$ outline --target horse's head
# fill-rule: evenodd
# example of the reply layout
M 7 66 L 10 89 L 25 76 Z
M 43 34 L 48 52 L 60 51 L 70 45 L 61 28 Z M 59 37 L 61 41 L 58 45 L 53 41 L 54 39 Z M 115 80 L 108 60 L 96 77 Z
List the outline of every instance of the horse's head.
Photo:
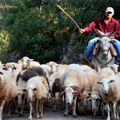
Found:
M 110 48 L 112 39 L 109 37 L 112 36 L 117 32 L 114 32 L 104 33 L 98 30 L 99 29 L 94 29 L 97 34 L 100 35 L 100 39 L 96 41 L 98 42 L 96 43 L 98 43 L 102 53 L 102 57 L 103 59 L 107 59 L 109 51 L 110 51 Z
M 99 44 L 103 57 L 103 59 L 107 59 L 108 54 L 110 49 L 111 39 L 107 37 L 103 37 L 101 38 L 96 42 Z

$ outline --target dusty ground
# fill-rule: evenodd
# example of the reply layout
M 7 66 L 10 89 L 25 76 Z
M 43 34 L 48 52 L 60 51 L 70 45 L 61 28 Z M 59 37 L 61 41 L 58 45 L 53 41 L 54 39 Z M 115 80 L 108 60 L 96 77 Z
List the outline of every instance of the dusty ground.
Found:
M 45 107 L 44 110 L 44 115 L 42 120 L 74 120 L 72 119 L 77 120 L 105 120 L 100 116 L 94 117 L 91 115 L 82 115 L 84 114 L 84 110 L 82 113 L 79 113 L 77 118 L 73 118 L 70 114 L 68 117 L 64 117 L 63 114 L 64 110 L 60 109 L 56 111 L 58 112 L 53 112 L 51 107 Z M 24 116 L 18 117 L 20 116 L 13 113 L 12 114 L 10 118 L 8 118 L 5 112 L 4 112 L 3 116 L 4 120 L 28 120 L 29 114 L 29 110 L 27 110 L 26 112 L 25 110 Z M 39 120 L 34 117 L 36 116 L 33 116 L 33 120 Z

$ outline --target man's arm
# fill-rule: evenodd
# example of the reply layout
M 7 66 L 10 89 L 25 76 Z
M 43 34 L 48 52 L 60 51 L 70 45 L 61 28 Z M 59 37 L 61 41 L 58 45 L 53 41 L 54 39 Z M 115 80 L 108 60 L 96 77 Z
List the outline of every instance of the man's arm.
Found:
M 119 22 L 116 22 L 115 27 L 115 31 L 117 31 L 114 35 L 114 37 L 117 38 L 115 39 L 120 38 L 120 26 Z
M 84 28 L 85 30 L 85 32 L 91 32 L 96 25 L 97 23 L 97 21 L 92 21 L 94 22 L 91 22 L 88 26 Z
M 79 31 L 81 34 L 85 32 L 91 32 L 96 25 L 97 23 L 97 21 L 92 21 L 94 22 L 91 22 L 88 26 L 83 29 L 79 29 Z

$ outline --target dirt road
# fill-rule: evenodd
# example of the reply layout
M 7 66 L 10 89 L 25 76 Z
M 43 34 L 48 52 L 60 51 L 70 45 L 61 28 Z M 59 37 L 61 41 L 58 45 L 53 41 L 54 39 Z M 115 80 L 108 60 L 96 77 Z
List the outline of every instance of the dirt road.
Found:
M 44 115 L 42 120 L 74 120 L 72 119 L 77 120 L 104 120 L 101 116 L 95 117 L 94 117 L 91 115 L 83 115 L 79 114 L 77 118 L 73 118 L 70 114 L 68 117 L 64 117 L 63 114 L 64 111 L 62 110 L 56 111 L 58 112 L 54 112 L 53 113 L 52 108 L 50 108 L 46 107 L 44 110 Z M 10 118 L 7 118 L 5 113 L 4 115 L 3 113 L 3 116 L 4 120 L 28 120 L 29 115 L 29 111 L 25 111 L 24 116 L 20 117 L 18 115 L 14 114 L 12 114 Z M 39 120 L 34 116 L 33 116 L 33 120 Z

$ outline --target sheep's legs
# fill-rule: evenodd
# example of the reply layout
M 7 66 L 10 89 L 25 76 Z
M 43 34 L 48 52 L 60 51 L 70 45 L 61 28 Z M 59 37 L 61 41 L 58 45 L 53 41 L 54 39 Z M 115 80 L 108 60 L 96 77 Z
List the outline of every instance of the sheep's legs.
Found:
M 73 117 L 76 118 L 77 117 L 76 110 L 76 97 L 73 101 L 73 106 L 72 107 L 73 113 Z
M 64 116 L 66 117 L 68 114 L 68 105 L 69 104 L 65 103 L 65 109 Z
M 38 111 L 39 107 L 38 109 L 39 105 L 39 100 L 37 100 L 36 103 L 36 117 L 39 118 L 39 113 Z
M 92 100 L 92 108 L 93 116 L 96 116 L 96 100 Z
M 116 111 L 117 113 L 116 108 L 117 102 L 114 102 L 113 105 L 113 118 L 116 119 Z
M 119 120 L 120 119 L 119 116 L 119 102 L 116 107 L 117 112 L 116 113 L 116 119 Z
M 110 120 L 110 110 L 109 103 L 106 104 L 107 109 L 108 117 L 107 115 L 107 120 Z
M 5 103 L 5 100 L 1 100 L 0 103 L 0 120 L 2 120 L 2 117 L 3 107 Z
M 39 105 L 39 110 L 40 118 L 43 118 L 43 109 L 44 99 L 42 99 L 38 102 L 40 102 Z
M 29 120 L 32 120 L 32 108 L 33 110 L 32 102 L 30 102 L 30 111 Z

